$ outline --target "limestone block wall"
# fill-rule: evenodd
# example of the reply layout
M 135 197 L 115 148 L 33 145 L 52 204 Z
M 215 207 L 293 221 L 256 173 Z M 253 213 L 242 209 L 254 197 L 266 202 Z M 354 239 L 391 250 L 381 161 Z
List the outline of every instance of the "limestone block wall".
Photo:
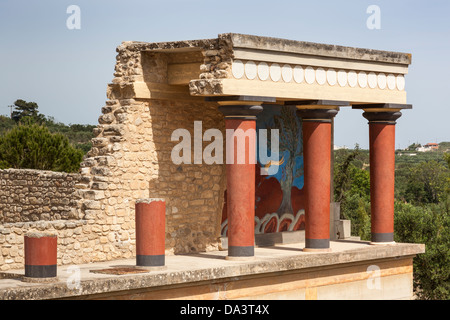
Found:
M 202 121 L 203 132 L 210 128 L 224 129 L 223 117 L 214 105 L 204 102 L 191 102 L 160 100 L 126 100 L 110 101 L 103 111 L 100 122 L 105 122 L 104 118 L 113 120 L 98 126 L 98 136 L 93 139 L 94 146 L 83 163 L 82 173 L 92 177 L 91 191 L 95 199 L 84 201 L 83 207 L 86 220 L 91 221 L 93 225 L 102 223 L 103 227 L 98 232 L 98 236 L 106 242 L 113 245 L 121 241 L 132 243 L 129 252 L 120 253 L 127 256 L 134 255 L 135 228 L 134 215 L 135 201 L 140 198 L 166 198 L 166 243 L 167 253 L 181 253 L 217 249 L 219 243 L 221 215 L 225 185 L 225 169 L 222 165 L 188 164 L 175 165 L 171 159 L 172 149 L 179 141 L 171 141 L 172 132 L 178 128 L 190 130 L 193 144 L 194 134 L 194 121 Z
M 7 170 L 0 170 L 0 224 L 5 223 L 13 223 L 22 222 L 63 220 L 76 219 L 80 218 L 80 213 L 78 209 L 78 201 L 81 197 L 77 194 L 75 185 L 79 184 L 83 178 L 78 174 L 71 174 L 47 171 L 19 169 L 9 169 Z
M 198 136 L 194 137 L 194 121 L 202 121 L 202 133 L 211 128 L 218 129 L 225 132 L 223 117 L 218 111 L 215 105 L 204 103 L 188 103 L 161 101 L 151 101 L 150 106 L 150 111 L 158 121 L 153 122 L 158 125 L 153 129 L 153 137 L 159 161 L 158 176 L 149 182 L 150 197 L 166 198 L 167 210 L 167 246 L 173 249 L 175 253 L 180 252 L 207 251 L 211 249 L 217 249 L 220 232 L 221 215 L 223 204 L 223 197 L 226 186 L 225 166 L 220 164 L 184 164 L 176 165 L 170 160 L 172 149 L 177 142 L 171 142 L 169 138 L 174 130 L 181 128 L 189 130 L 193 144 L 195 139 L 203 139 Z M 203 148 L 210 142 L 202 142 Z M 192 162 L 195 157 L 191 155 Z
M 21 169 L 0 170 L 0 270 L 23 268 L 24 260 L 23 254 L 24 250 L 23 246 L 24 234 L 29 231 L 50 231 L 58 234 L 58 244 L 62 249 L 58 251 L 58 262 L 62 264 L 77 261 L 82 262 L 82 253 L 76 251 L 81 247 L 81 243 L 89 239 L 83 237 L 82 227 L 85 223 L 80 205 L 81 195 L 79 191 L 79 186 L 85 186 L 86 180 L 79 174 L 70 174 L 57 172 Z
M 95 247 L 93 242 L 89 242 L 89 237 L 85 232 L 86 222 L 82 220 L 56 220 L 52 221 L 22 222 L 0 224 L 0 271 L 4 271 L 12 269 L 24 269 L 24 235 L 30 231 L 47 231 L 58 235 L 58 250 L 57 255 L 58 265 L 67 264 L 76 264 L 85 262 L 87 252 L 93 252 Z M 82 248 L 86 250 L 79 250 Z

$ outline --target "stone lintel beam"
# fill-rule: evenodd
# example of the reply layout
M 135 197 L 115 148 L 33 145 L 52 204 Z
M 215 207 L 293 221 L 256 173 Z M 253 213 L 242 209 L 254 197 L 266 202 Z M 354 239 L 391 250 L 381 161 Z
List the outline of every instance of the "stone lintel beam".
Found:
M 213 96 L 205 97 L 205 101 L 213 102 L 217 102 L 222 105 L 229 105 L 250 104 L 255 104 L 259 105 L 263 103 L 274 103 L 276 102 L 276 98 L 272 97 L 258 96 L 242 95 L 232 95 L 228 96 Z
M 310 106 L 312 109 L 312 107 L 317 108 L 318 106 L 325 107 L 323 106 L 332 107 L 339 107 L 350 106 L 350 102 L 346 101 L 330 100 L 301 100 L 297 101 L 285 101 L 285 105 L 294 105 L 304 107 Z

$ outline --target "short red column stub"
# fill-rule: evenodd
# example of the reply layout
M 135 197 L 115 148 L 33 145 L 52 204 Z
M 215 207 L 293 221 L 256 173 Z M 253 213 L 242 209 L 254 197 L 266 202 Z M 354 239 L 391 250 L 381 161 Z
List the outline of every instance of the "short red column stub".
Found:
M 136 244 L 136 249 L 137 265 L 142 266 L 163 266 L 165 262 L 165 228 L 166 220 L 165 216 L 166 208 L 166 204 L 164 199 L 139 199 L 135 205 Z
M 42 232 L 28 232 L 24 237 L 25 272 L 25 279 L 43 279 L 56 278 L 57 274 L 57 236 L 53 234 Z

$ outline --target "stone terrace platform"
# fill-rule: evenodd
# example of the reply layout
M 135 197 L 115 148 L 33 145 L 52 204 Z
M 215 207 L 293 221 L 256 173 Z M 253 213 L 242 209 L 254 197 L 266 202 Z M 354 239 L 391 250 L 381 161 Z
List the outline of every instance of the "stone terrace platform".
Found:
M 136 264 L 134 259 L 112 261 L 73 266 L 58 266 L 58 281 L 51 283 L 32 283 L 20 281 L 25 270 L 14 270 L 0 273 L 0 300 L 37 299 L 231 299 L 409 299 L 413 298 L 412 277 L 412 260 L 414 256 L 425 251 L 424 245 L 414 244 L 371 245 L 367 242 L 342 240 L 331 242 L 331 252 L 323 253 L 303 252 L 304 243 L 282 244 L 269 247 L 256 247 L 254 259 L 247 261 L 238 261 L 226 260 L 227 251 L 221 251 L 184 255 L 166 256 L 166 269 L 136 274 L 114 275 L 94 273 L 90 271 L 120 267 L 132 267 Z M 80 288 L 74 288 L 78 274 Z

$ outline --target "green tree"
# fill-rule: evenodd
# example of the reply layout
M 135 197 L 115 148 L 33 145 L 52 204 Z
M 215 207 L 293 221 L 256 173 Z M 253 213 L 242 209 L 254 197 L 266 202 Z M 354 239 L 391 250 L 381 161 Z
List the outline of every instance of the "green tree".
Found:
M 433 161 L 423 162 L 411 168 L 404 196 L 405 200 L 412 203 L 438 203 L 446 197 L 446 192 L 449 176 L 450 178 L 450 171 L 442 164 L 432 160 Z
M 426 247 L 426 252 L 415 257 L 414 260 L 414 285 L 415 291 L 419 299 L 434 300 L 450 300 L 450 218 L 449 203 L 430 204 L 421 207 L 406 203 L 396 202 L 395 207 L 395 241 L 406 243 L 423 243 Z
M 370 200 L 370 173 L 368 170 L 360 169 L 354 166 L 350 166 L 350 173 L 351 187 L 350 189 L 352 194 L 357 194 L 362 197 L 368 200 Z
M 352 162 L 356 159 L 359 154 L 359 149 L 358 144 L 353 152 L 348 154 L 346 149 L 339 152 L 340 150 L 336 153 L 335 165 L 334 174 L 334 187 L 335 201 L 340 202 L 344 197 L 345 192 L 351 188 L 351 168 Z
M 368 154 L 361 151 L 357 144 L 354 150 L 340 150 L 336 151 L 334 181 L 334 187 L 335 201 L 340 202 L 342 219 L 351 220 L 351 233 L 358 236 L 363 240 L 370 240 L 370 172 L 365 167 L 368 160 Z
M 447 179 L 446 192 L 447 199 L 449 196 L 450 198 L 450 173 Z M 445 153 L 444 156 L 445 161 L 446 159 L 447 165 L 450 171 L 450 153 Z
M 38 107 L 37 103 L 33 102 L 28 102 L 24 100 L 20 99 L 19 99 L 14 102 L 14 105 L 15 111 L 12 112 L 11 118 L 17 123 L 21 122 L 21 120 L 25 117 L 29 117 L 29 121 L 36 122 L 40 122 L 45 121 L 45 116 L 41 114 L 40 115 L 38 111 Z
M 355 236 L 359 236 L 363 240 L 370 240 L 371 231 L 370 216 L 370 202 L 365 196 L 361 196 L 357 193 L 353 193 L 350 191 L 346 191 L 344 194 L 340 204 L 341 204 L 341 213 L 342 219 L 349 220 L 351 221 L 351 234 Z
M 1 115 L 0 116 L 0 135 L 7 131 L 12 129 L 16 124 L 13 120 L 8 117 Z
M 450 168 L 450 153 L 445 153 L 444 156 L 444 158 L 447 163 L 449 170 Z
M 416 156 L 403 156 L 397 155 L 395 197 L 395 242 L 422 243 L 426 245 L 426 252 L 414 258 L 414 289 L 419 299 L 450 299 L 450 162 L 450 155 L 436 152 L 421 153 Z M 335 164 L 335 199 L 341 202 L 341 217 L 352 221 L 352 234 L 360 236 L 362 240 L 370 240 L 370 175 L 367 169 L 368 161 L 361 150 L 337 150 Z
M 395 236 L 397 242 L 422 243 L 426 245 L 426 252 L 417 256 L 414 260 L 414 285 L 416 293 L 419 299 L 446 300 L 450 299 L 450 196 L 450 169 L 442 161 L 434 160 L 430 160 L 402 167 L 398 170 L 405 185 L 396 185 L 401 191 L 396 195 L 401 195 L 400 200 L 395 203 Z M 449 161 L 448 156 L 444 155 L 444 160 Z
M 93 125 L 72 124 L 68 125 L 57 121 L 51 116 L 46 117 L 45 115 L 39 113 L 38 108 L 38 104 L 34 102 L 29 102 L 19 99 L 10 107 L 16 109 L 11 113 L 11 118 L 3 116 L 0 116 L 0 135 L 11 129 L 16 125 L 20 124 L 25 125 L 37 124 L 46 126 L 51 133 L 60 133 L 67 137 L 72 145 L 81 150 L 82 150 L 85 155 L 92 147 L 91 139 L 93 138 L 93 129 L 97 126 Z
M 49 131 L 47 127 L 35 124 L 29 125 L 19 125 L 15 127 L 0 138 L 0 168 L 24 168 L 46 170 L 70 172 L 77 172 L 84 154 L 81 150 L 74 148 L 66 137 L 59 133 L 53 134 Z

